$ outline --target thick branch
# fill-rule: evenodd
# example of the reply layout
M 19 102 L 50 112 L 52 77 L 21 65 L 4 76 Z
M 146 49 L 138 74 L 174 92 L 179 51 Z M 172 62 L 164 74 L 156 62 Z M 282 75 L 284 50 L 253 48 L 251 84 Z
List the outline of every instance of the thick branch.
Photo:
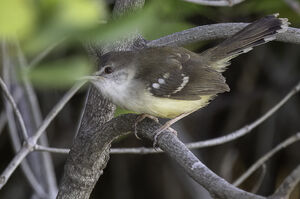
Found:
M 206 167 L 177 137 L 175 134 L 170 131 L 168 131 L 161 134 L 158 138 L 158 146 L 176 161 L 185 171 L 192 178 L 197 182 L 207 189 L 210 194 L 215 198 L 230 199 L 263 199 L 263 197 L 249 193 L 239 189 L 225 181 L 225 180 L 218 176 Z M 147 122 L 143 122 L 144 125 L 139 125 L 137 130 L 143 136 L 153 141 L 155 130 L 159 128 L 159 125 L 155 123 L 151 125 L 148 119 Z
M 95 175 L 97 169 L 102 170 L 104 166 L 105 155 L 108 151 L 111 142 L 119 136 L 133 131 L 137 116 L 132 114 L 128 114 L 113 119 L 102 126 L 101 133 L 94 132 L 84 138 L 85 148 L 76 148 L 74 152 L 70 151 L 70 157 L 68 161 L 73 161 L 72 164 L 66 164 L 73 169 L 68 168 L 69 175 L 73 176 L 69 189 L 73 191 L 67 198 L 88 198 L 89 194 L 87 193 L 95 182 L 93 175 Z M 263 197 L 252 194 L 239 189 L 230 184 L 215 174 L 199 161 L 173 133 L 169 131 L 165 131 L 158 139 L 158 145 L 169 155 L 178 162 L 187 173 L 195 180 L 204 187 L 215 197 L 227 199 L 262 199 Z M 137 129 L 138 134 L 149 139 L 153 140 L 154 135 L 153 132 L 160 127 L 160 124 L 148 119 L 146 119 L 138 124 Z M 85 187 L 82 187 L 78 178 L 82 178 L 82 176 L 85 176 Z M 78 194 L 82 194 L 83 193 L 86 195 L 78 197 Z M 80 138 L 75 140 L 80 141 Z
M 149 41 L 146 45 L 150 47 L 159 46 L 166 46 L 164 45 L 173 46 L 181 46 L 189 44 L 195 42 L 199 41 L 208 40 L 221 39 L 229 37 L 233 35 L 245 27 L 249 23 L 218 23 L 220 24 L 205 25 L 192 28 L 179 32 L 168 35 L 155 40 Z M 279 41 L 291 43 L 300 44 L 300 29 L 290 27 L 285 33 L 278 34 L 277 39 L 275 40 Z
M 101 94 L 93 87 L 91 87 L 88 96 L 85 109 L 78 134 L 75 139 L 65 165 L 64 173 L 57 198 L 70 199 L 88 198 L 98 179 L 103 172 L 103 171 L 109 158 L 109 146 L 114 137 L 113 135 L 108 135 L 102 132 L 102 125 L 107 121 L 111 119 L 113 115 L 114 107 L 109 101 L 103 100 Z
M 59 192 L 57 198 L 70 198 L 75 199 L 84 198 L 88 198 L 98 179 L 103 172 L 109 157 L 109 147 L 111 142 L 115 137 L 108 136 L 100 130 L 103 124 L 110 120 L 113 116 L 115 106 L 110 102 L 102 97 L 102 95 L 92 86 L 87 97 L 86 104 L 80 124 L 77 137 L 75 139 L 66 163 L 65 166 L 62 182 L 59 188 Z M 114 51 L 130 49 L 134 47 L 136 43 L 143 41 L 142 37 L 137 33 L 121 40 L 105 46 L 103 50 L 106 52 L 114 50 Z M 117 0 L 115 4 L 114 13 L 115 16 L 119 16 L 127 12 L 143 7 L 144 3 L 144 0 Z M 94 140 L 90 139 L 95 136 L 96 136 Z M 98 143 L 93 141 L 98 140 Z M 96 139 L 100 137 L 101 139 Z

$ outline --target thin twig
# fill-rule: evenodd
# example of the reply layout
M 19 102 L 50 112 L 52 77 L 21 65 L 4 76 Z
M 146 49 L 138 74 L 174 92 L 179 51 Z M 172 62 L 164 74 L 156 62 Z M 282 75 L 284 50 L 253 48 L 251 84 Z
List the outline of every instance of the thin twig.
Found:
M 25 176 L 29 183 L 29 184 L 38 196 L 44 197 L 47 196 L 47 195 L 44 189 L 40 184 L 36 177 L 35 176 L 33 171 L 29 165 L 27 160 L 25 158 L 21 163 L 21 168 Z M 20 139 L 17 132 L 15 120 L 10 106 L 5 106 L 8 120 L 9 133 L 11 138 L 14 151 L 17 153 L 18 151 L 21 147 Z
M 286 103 L 289 99 L 300 91 L 300 81 L 284 98 L 267 112 L 259 118 L 252 123 L 246 126 L 227 135 L 217 138 L 205 141 L 202 141 L 194 143 L 187 145 L 188 147 L 195 148 L 200 148 L 205 147 L 218 145 L 226 143 L 232 141 L 245 135 L 252 131 L 253 129 L 262 123 L 267 119 L 270 117 Z
M 0 77 L 0 86 L 2 89 L 5 96 L 8 100 L 8 101 L 11 105 L 16 116 L 21 128 L 22 135 L 24 140 L 28 139 L 28 133 L 26 128 L 25 125 L 23 118 L 16 104 L 7 87 L 4 81 Z
M 243 174 L 233 183 L 233 185 L 238 186 L 243 182 L 256 170 L 260 167 L 268 160 L 279 151 L 296 142 L 300 140 L 300 132 L 299 132 L 294 135 L 290 137 L 278 145 L 273 149 L 263 156 L 256 162 Z
M 70 151 L 70 149 L 57 148 L 44 146 L 36 144 L 34 147 L 34 150 L 37 151 L 48 152 L 53 153 L 68 154 Z
M 36 143 L 38 139 L 42 134 L 48 126 L 50 123 L 56 116 L 75 94 L 87 81 L 80 81 L 75 84 L 52 109 L 44 120 L 42 124 L 35 134 L 32 138 L 32 140 Z
M 0 136 L 3 131 L 3 127 L 4 128 L 7 121 L 7 118 L 5 112 L 4 111 L 0 113 Z
M 0 114 L 0 135 L 7 121 L 6 111 L 2 111 Z M 17 90 L 13 92 L 12 95 L 15 100 L 16 103 L 18 103 L 22 96 L 22 93 L 18 91 L 20 91 L 21 90 Z M 4 81 L 6 81 L 5 78 Z
M 0 85 L 4 93 L 4 94 L 8 101 L 11 105 L 20 125 L 23 138 L 23 139 L 27 139 L 28 137 L 28 133 L 26 128 L 25 125 L 24 121 L 20 112 L 13 98 L 10 93 L 10 92 L 5 83 L 2 79 L 1 77 L 0 79 Z M 3 68 L 9 68 L 6 57 L 7 57 L 6 52 L 5 42 L 4 40 L 1 47 L 2 49 L 3 60 L 2 62 Z
M 21 149 L 16 155 L 3 172 L 0 177 L 0 191 L 14 171 L 20 164 L 23 160 L 33 149 L 37 142 L 39 138 L 48 126 L 50 123 L 62 109 L 71 98 L 86 82 L 87 81 L 80 81 L 73 86 L 63 97 L 53 108 L 47 116 L 35 134 L 35 135 L 27 139 Z
M 0 177 L 0 191 L 2 188 L 6 183 L 9 178 L 15 170 L 21 163 L 28 154 L 29 154 L 30 150 L 29 148 L 23 145 L 20 151 L 15 155 L 13 159 L 3 172 Z
M 34 123 L 36 128 L 41 125 L 42 121 L 42 116 L 37 98 L 36 94 L 26 74 L 21 77 L 23 78 L 24 86 L 25 93 L 28 99 L 29 105 L 33 118 Z M 52 160 L 49 154 L 45 153 L 43 153 L 41 158 L 42 158 L 44 168 L 46 185 L 48 186 L 48 191 L 51 196 L 53 199 L 58 191 L 55 174 Z M 20 43 L 16 40 L 16 45 L 18 52 L 19 65 L 21 69 L 25 69 L 27 65 L 27 62 L 23 52 L 21 48 Z M 41 144 L 46 145 L 48 145 L 48 141 L 47 137 L 46 132 L 41 136 L 40 140 Z M 55 46 L 51 46 L 42 52 L 42 56 L 46 56 L 57 44 Z M 41 61 L 43 57 L 41 56 L 36 56 L 40 58 L 33 63 L 37 64 L 38 62 L 36 61 Z
M 56 42 L 55 42 L 51 45 L 49 46 L 34 58 L 28 65 L 28 69 L 32 69 L 33 67 L 37 66 L 37 64 L 47 56 L 51 51 L 65 40 L 65 38 L 64 38 L 60 40 Z
M 11 139 L 14 151 L 17 152 L 21 147 L 20 138 L 18 134 L 17 126 L 15 121 L 14 114 L 12 111 L 12 108 L 9 103 L 6 99 L 5 104 L 5 122 L 8 121 L 9 134 Z M 29 183 L 31 187 L 39 197 L 44 198 L 47 196 L 46 192 L 40 184 L 29 165 L 26 159 L 24 160 L 23 160 L 21 164 L 21 168 L 25 177 Z M 5 41 L 4 40 L 2 44 L 3 66 L 3 76 L 4 80 L 7 85 L 7 87 L 10 87 L 10 74 L 9 70 L 11 69 L 9 60 L 10 58 L 5 45 Z M 13 97 L 18 101 L 22 96 L 23 95 L 20 89 L 16 89 L 13 93 Z
M 183 0 L 185 1 L 199 4 L 209 6 L 219 6 L 223 7 L 228 6 L 232 6 L 240 3 L 246 0 Z
M 251 191 L 253 193 L 257 193 L 257 192 L 259 189 L 265 177 L 267 169 L 266 167 L 267 167 L 265 163 L 264 163 L 261 168 L 261 172 L 259 178 L 255 184 Z

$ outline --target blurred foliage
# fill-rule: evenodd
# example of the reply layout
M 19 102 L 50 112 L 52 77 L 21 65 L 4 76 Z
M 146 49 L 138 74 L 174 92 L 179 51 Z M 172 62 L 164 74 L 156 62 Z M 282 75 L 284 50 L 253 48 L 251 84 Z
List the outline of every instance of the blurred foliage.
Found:
M 1 1 L 0 4 L 0 35 L 1 37 L 10 38 L 14 37 L 23 38 L 26 36 L 30 36 L 28 34 L 34 30 L 35 26 L 35 21 L 37 16 L 35 14 L 33 7 L 32 2 L 28 2 L 21 0 L 12 0 L 8 1 Z
M 31 0 L 26 1 L 20 0 L 0 1 L 0 36 L 10 41 L 20 40 L 23 49 L 27 57 L 35 57 L 40 52 L 60 40 L 67 38 L 70 44 L 75 42 L 77 46 L 82 42 L 88 41 L 107 42 L 123 37 L 139 29 L 146 39 L 150 40 L 178 31 L 192 27 L 191 23 L 187 20 L 199 14 L 208 19 L 208 22 L 221 22 L 228 21 L 235 16 L 247 16 L 256 14 L 262 15 L 279 12 L 284 17 L 288 17 L 293 23 L 300 23 L 300 20 L 283 1 L 263 0 L 265 1 L 255 0 L 247 1 L 235 7 L 235 12 L 232 12 L 232 8 L 217 8 L 209 7 L 177 0 L 156 0 L 146 1 L 146 5 L 144 9 L 140 11 L 126 15 L 121 18 L 113 18 L 110 10 L 104 0 L 45 0 L 41 1 Z M 83 53 L 78 53 L 75 60 L 67 61 L 63 65 L 61 60 L 57 66 L 56 62 L 48 63 L 41 70 L 37 66 L 35 70 L 30 70 L 28 74 L 40 86 L 62 86 L 65 82 L 68 87 L 71 79 L 75 79 L 79 76 L 86 75 L 86 71 L 90 71 L 90 66 L 86 65 L 87 69 L 81 69 L 85 65 L 71 67 L 67 64 L 80 63 L 86 62 L 77 57 L 83 57 Z M 55 74 L 67 74 L 59 71 L 68 71 L 71 68 L 79 71 L 67 75 L 74 75 L 74 78 L 61 78 L 64 76 Z M 198 21 L 194 24 L 198 25 L 203 22 Z M 46 78 L 38 78 L 37 74 L 41 76 Z M 60 78 L 58 81 L 53 80 Z
M 173 13 L 175 7 L 179 4 L 184 4 L 180 1 L 174 1 L 168 0 L 163 2 L 158 0 L 148 3 L 144 10 L 136 12 L 120 18 L 113 18 L 111 13 L 104 1 L 98 0 L 50 0 L 38 1 L 30 0 L 26 2 L 19 0 L 14 0 L 10 1 L 0 1 L 0 36 L 10 41 L 20 40 L 24 52 L 27 57 L 35 57 L 42 51 L 56 42 L 67 38 L 68 43 L 71 44 L 75 42 L 78 47 L 79 42 L 94 41 L 108 42 L 125 36 L 139 29 L 146 38 L 151 39 L 190 27 L 187 23 L 182 20 L 183 16 L 187 14 L 187 10 Z M 84 60 L 78 59 L 84 54 L 80 53 L 76 59 L 67 61 L 63 64 L 62 61 L 48 63 L 43 65 L 42 69 L 38 66 L 31 70 L 20 74 L 28 74 L 35 84 L 39 86 L 61 87 L 63 84 L 70 85 L 70 80 L 86 74 L 89 69 L 83 70 Z M 68 64 L 73 64 L 78 62 L 73 68 Z M 65 72 L 72 68 L 72 73 Z M 87 64 L 87 68 L 91 68 Z M 71 78 L 72 74 L 75 77 Z M 65 74 L 67 77 L 63 78 Z
M 91 74 L 91 65 L 89 61 L 84 57 L 72 57 L 61 60 L 57 60 L 49 63 L 43 64 L 36 68 L 24 70 L 22 75 L 27 75 L 31 79 L 32 83 L 38 87 L 47 87 L 52 86 L 50 87 L 58 88 L 67 86 L 71 86 L 75 81 L 79 80 L 82 76 Z

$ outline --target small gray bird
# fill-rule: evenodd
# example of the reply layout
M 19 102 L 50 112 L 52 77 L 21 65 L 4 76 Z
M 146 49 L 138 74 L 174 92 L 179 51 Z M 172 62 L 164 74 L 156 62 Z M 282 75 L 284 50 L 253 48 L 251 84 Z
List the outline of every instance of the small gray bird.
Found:
M 154 47 L 133 51 L 110 52 L 100 57 L 100 69 L 91 81 L 101 92 L 115 104 L 123 108 L 139 113 L 157 117 L 168 118 L 172 118 L 155 133 L 161 132 L 175 122 L 189 114 L 207 105 L 216 95 L 230 90 L 222 74 L 231 59 L 239 55 L 250 51 L 254 47 L 266 43 L 275 39 L 275 35 L 286 31 L 289 24 L 288 19 L 282 18 L 277 18 L 279 14 L 273 14 L 260 19 L 250 24 L 234 35 L 216 46 L 198 54 L 181 47 Z

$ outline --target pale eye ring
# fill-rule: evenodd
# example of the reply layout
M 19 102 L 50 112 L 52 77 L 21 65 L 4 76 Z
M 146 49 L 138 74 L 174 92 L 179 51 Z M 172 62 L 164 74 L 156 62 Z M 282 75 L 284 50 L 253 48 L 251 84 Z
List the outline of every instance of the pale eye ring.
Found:
M 109 67 L 109 66 L 105 68 L 104 71 L 106 74 L 111 74 L 113 71 L 112 67 Z

